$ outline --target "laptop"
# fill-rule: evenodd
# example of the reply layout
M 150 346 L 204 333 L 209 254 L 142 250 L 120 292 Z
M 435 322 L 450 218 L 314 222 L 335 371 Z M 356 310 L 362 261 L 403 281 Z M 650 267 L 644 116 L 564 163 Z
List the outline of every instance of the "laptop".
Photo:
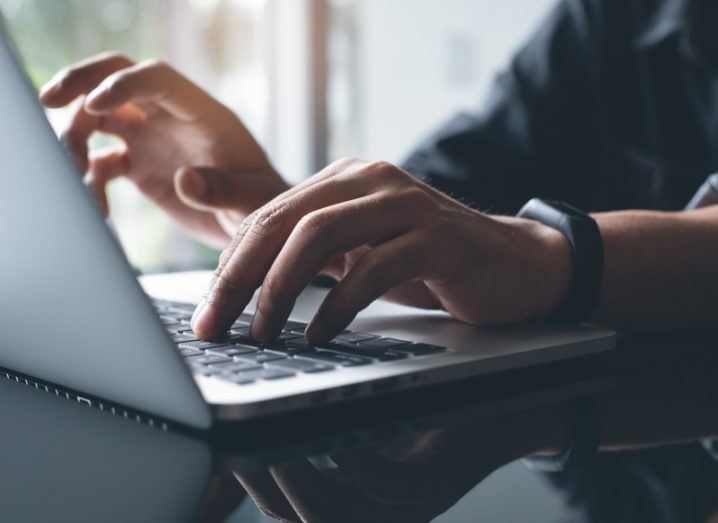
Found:
M 175 523 L 202 521 L 202 508 L 212 508 L 228 500 L 226 491 L 218 499 L 215 480 L 236 473 L 249 473 L 285 462 L 309 459 L 319 467 L 329 462 L 323 457 L 365 449 L 383 448 L 400 438 L 419 437 L 428 431 L 455 430 L 539 404 L 553 404 L 586 394 L 600 392 L 610 386 L 611 374 L 587 367 L 585 357 L 549 378 L 546 374 L 532 377 L 530 371 L 518 376 L 494 375 L 502 378 L 499 386 L 481 381 L 481 386 L 464 389 L 462 401 L 452 401 L 453 391 L 430 402 L 412 403 L 408 409 L 395 397 L 350 414 L 339 404 L 332 416 L 315 416 L 299 421 L 289 415 L 237 426 L 235 433 L 189 431 L 180 426 L 167 428 L 145 416 L 139 424 L 134 416 L 125 417 L 123 409 L 110 409 L 102 402 L 91 408 L 77 401 L 79 396 L 7 373 L 0 373 L 0 417 L 13 422 L 4 424 L 0 452 L 3 471 L 0 481 L 4 522 L 54 522 L 155 523 L 165 521 Z
M 82 181 L 80 172 L 56 137 L 21 66 L 7 32 L 1 28 L 0 75 L 3 79 L 0 95 L 0 157 L 2 161 L 0 200 L 0 226 L 4 250 L 0 263 L 0 367 L 78 392 L 78 400 L 89 403 L 108 402 L 197 429 L 207 429 L 216 423 L 252 419 L 385 394 L 606 351 L 614 346 L 615 332 L 592 326 L 559 328 L 545 325 L 528 325 L 484 330 L 455 321 L 443 312 L 426 312 L 378 301 L 360 314 L 348 330 L 330 343 L 309 347 L 301 334 L 326 292 L 310 286 L 301 296 L 278 341 L 263 346 L 255 343 L 247 336 L 251 307 L 241 316 L 223 339 L 207 342 L 194 339 L 188 323 L 194 304 L 148 297 Z

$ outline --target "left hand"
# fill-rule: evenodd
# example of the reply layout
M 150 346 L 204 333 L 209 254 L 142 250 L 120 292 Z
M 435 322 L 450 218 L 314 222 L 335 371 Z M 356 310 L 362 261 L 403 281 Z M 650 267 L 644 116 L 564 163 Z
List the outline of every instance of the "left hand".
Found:
M 384 294 L 407 305 L 444 309 L 462 321 L 480 325 L 518 322 L 547 314 L 559 303 L 567 291 L 571 269 L 570 247 L 562 234 L 537 222 L 507 217 L 494 217 L 471 209 L 387 163 L 346 159 L 336 162 L 303 183 L 283 193 L 245 219 L 229 246 L 224 252 L 208 292 L 192 318 L 194 330 L 202 338 L 214 338 L 224 333 L 248 304 L 258 286 L 262 286 L 251 328 L 251 337 L 264 342 L 279 334 L 300 292 L 321 272 L 330 273 L 339 280 L 326 298 L 305 333 L 310 342 L 329 340 L 350 323 L 357 313 Z

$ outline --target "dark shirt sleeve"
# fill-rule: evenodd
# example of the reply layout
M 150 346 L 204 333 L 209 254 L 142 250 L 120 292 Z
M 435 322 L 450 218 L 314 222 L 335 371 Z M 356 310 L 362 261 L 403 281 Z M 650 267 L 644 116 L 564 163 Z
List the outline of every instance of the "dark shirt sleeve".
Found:
M 588 0 L 564 0 L 557 5 L 533 36 L 514 57 L 507 71 L 498 77 L 483 110 L 477 114 L 462 113 L 452 118 L 411 154 L 402 166 L 415 176 L 479 209 L 502 213 L 514 213 L 530 198 L 535 196 L 557 198 L 581 205 L 590 187 L 587 181 L 593 174 L 592 159 L 596 128 L 592 106 L 598 84 L 599 50 L 596 7 Z

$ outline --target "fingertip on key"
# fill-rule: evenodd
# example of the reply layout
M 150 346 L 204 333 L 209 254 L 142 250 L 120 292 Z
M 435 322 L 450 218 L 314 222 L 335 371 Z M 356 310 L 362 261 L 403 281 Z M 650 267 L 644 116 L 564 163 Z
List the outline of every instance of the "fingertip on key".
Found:
M 268 341 L 269 334 L 268 329 L 268 324 L 266 319 L 264 315 L 258 310 L 254 313 L 250 327 L 250 335 L 254 340 L 262 342 L 264 341 Z
M 210 306 L 203 301 L 197 309 L 194 314 L 191 321 L 191 325 L 194 332 L 200 339 L 213 339 L 215 332 L 215 325 L 216 323 L 214 315 Z

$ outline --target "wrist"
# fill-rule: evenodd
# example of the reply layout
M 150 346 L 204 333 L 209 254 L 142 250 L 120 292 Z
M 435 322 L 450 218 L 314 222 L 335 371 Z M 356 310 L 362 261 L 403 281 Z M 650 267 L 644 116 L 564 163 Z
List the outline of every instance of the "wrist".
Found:
M 570 292 L 572 272 L 573 258 L 570 244 L 565 235 L 559 231 L 537 222 L 530 223 L 536 228 L 536 234 L 543 248 L 537 250 L 537 255 L 540 274 L 544 279 L 544 299 L 538 314 L 542 316 L 552 313 Z
M 542 317 L 548 315 L 563 301 L 570 292 L 573 258 L 570 244 L 565 235 L 558 231 L 539 222 L 527 219 L 510 217 L 503 217 L 499 220 L 514 226 L 526 240 L 523 250 L 528 261 L 528 265 L 525 269 L 527 277 L 527 290 L 532 291 L 529 297 L 533 303 L 534 317 Z

